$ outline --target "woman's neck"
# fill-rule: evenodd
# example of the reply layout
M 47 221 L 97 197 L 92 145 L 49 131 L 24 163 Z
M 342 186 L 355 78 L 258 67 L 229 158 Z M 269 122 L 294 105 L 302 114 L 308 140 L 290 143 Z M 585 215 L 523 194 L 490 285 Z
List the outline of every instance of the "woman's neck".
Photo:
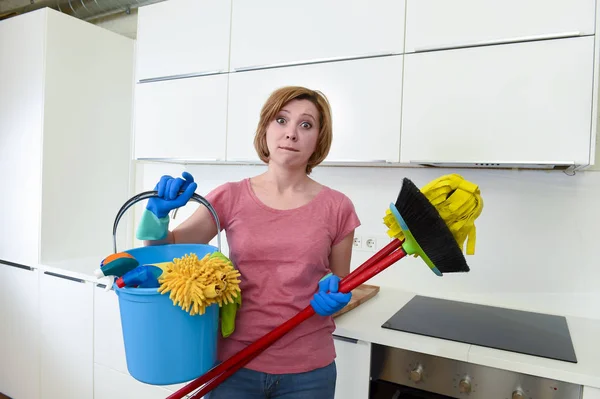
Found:
M 267 182 L 275 188 L 276 188 L 277 192 L 281 193 L 306 189 L 308 185 L 312 183 L 312 179 L 307 176 L 304 168 L 300 169 L 288 169 L 279 167 L 275 165 L 269 165 L 268 170 L 260 176 L 261 180 Z

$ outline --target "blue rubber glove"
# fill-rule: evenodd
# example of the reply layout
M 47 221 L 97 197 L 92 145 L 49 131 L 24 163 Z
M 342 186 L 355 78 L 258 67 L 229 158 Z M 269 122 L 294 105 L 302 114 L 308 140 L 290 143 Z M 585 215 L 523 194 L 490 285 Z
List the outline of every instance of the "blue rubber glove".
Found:
M 136 234 L 136 238 L 143 240 L 160 240 L 166 238 L 168 233 L 169 217 L 169 212 L 186 204 L 195 192 L 197 185 L 194 181 L 193 176 L 187 172 L 183 172 L 182 176 L 184 179 L 178 178 L 174 178 L 168 175 L 162 176 L 154 190 L 158 192 L 158 197 L 153 197 L 149 199 L 145 210 L 142 215 Z M 182 194 L 178 195 L 179 190 L 185 190 Z
M 340 278 L 334 274 L 330 274 L 319 282 L 319 291 L 314 296 L 310 303 L 316 313 L 322 316 L 328 316 L 332 315 L 346 306 L 349 302 L 352 296 L 352 292 L 346 293 L 342 293 L 338 292 Z
M 183 172 L 181 176 L 185 179 L 176 178 L 166 175 L 162 176 L 160 180 L 157 184 L 154 190 L 158 191 L 158 197 L 149 198 L 146 208 L 160 219 L 168 216 L 170 211 L 185 205 L 193 195 L 197 187 L 191 174 L 187 172 Z M 184 193 L 178 196 L 179 190 L 184 190 Z

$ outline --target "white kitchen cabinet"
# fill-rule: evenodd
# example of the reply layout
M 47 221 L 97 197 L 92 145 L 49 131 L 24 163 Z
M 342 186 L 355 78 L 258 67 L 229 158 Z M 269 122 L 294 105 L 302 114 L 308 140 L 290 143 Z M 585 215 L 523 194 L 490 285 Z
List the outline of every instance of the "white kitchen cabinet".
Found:
M 93 397 L 93 316 L 93 284 L 61 275 L 45 272 L 40 275 L 39 293 L 40 299 L 40 382 L 42 399 L 67 398 L 77 399 Z
M 116 293 L 113 290 L 107 291 L 101 286 L 95 286 L 93 291 L 94 295 L 93 313 L 94 319 L 94 337 L 93 341 L 94 363 L 107 367 L 122 373 L 128 373 L 126 361 L 118 300 Z
M 403 52 L 405 2 L 393 0 L 350 0 L 342 3 L 332 0 L 283 1 L 279 0 L 233 0 L 231 44 L 231 70 L 238 70 L 284 64 L 291 64 L 386 54 L 398 54 Z
M 263 104 L 274 90 L 282 86 L 299 85 L 323 92 L 327 97 L 332 108 L 333 128 L 333 143 L 326 162 L 379 162 L 386 161 L 395 162 L 399 161 L 400 119 L 402 84 L 402 56 L 396 56 L 362 59 L 233 73 L 230 75 L 227 144 L 227 159 L 231 161 L 249 160 L 254 161 L 258 160 L 253 144 L 253 139 Z
M 0 196 L 0 218 L 2 225 L 0 236 L 0 259 L 30 266 L 93 256 L 101 259 L 112 250 L 111 237 L 113 218 L 129 192 L 131 112 L 133 85 L 133 40 L 48 8 L 44 8 L 0 21 L 0 172 L 0 185 L 4 193 Z
M 40 312 L 39 308 L 38 283 L 39 274 L 37 270 L 16 265 L 11 265 L 0 262 L 0 393 L 15 399 L 40 399 L 40 361 L 39 350 L 40 346 L 39 323 Z
M 573 38 L 411 54 L 405 56 L 403 93 L 401 162 L 436 163 L 492 164 L 537 165 L 541 167 L 572 164 L 587 165 L 590 161 L 591 140 L 595 140 L 591 132 L 593 83 L 594 37 Z
M 93 310 L 93 350 L 95 398 L 122 398 L 145 397 L 153 397 L 157 395 L 163 399 L 171 393 L 183 387 L 186 383 L 177 384 L 155 387 L 135 380 L 128 372 L 122 330 L 118 298 L 114 290 L 106 291 L 102 285 L 95 285 L 93 292 L 94 299 Z M 106 383 L 112 379 L 116 380 L 114 384 Z
M 335 399 L 344 399 L 348 398 L 359 399 L 365 399 L 369 398 L 370 373 L 371 359 L 371 343 L 359 340 L 334 335 L 334 341 L 336 353 L 336 359 L 337 377 Z
M 226 72 L 229 66 L 229 55 L 231 0 L 171 0 L 140 7 L 138 17 L 137 44 L 136 64 L 138 80 L 165 78 L 184 75 L 188 76 Z
M 582 35 L 593 35 L 595 31 L 595 19 L 596 7 L 595 0 L 506 0 L 502 1 L 488 0 L 407 0 L 406 25 L 406 53 L 410 52 L 485 44 L 531 40 L 545 38 L 564 37 Z
M 199 161 L 217 161 L 225 160 L 228 74 L 136 84 L 135 115 L 135 159 L 162 159 L 167 158 Z
M 156 399 L 164 399 L 173 393 L 173 392 L 163 387 L 146 384 L 138 381 L 129 375 L 99 364 L 94 364 L 94 399 L 129 399 L 133 398 Z

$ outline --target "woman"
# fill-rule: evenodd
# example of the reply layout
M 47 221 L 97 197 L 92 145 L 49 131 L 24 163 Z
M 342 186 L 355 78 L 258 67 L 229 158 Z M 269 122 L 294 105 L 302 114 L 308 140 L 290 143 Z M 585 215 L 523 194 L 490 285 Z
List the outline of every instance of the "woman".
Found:
M 299 325 L 210 393 L 210 399 L 231 398 L 288 398 L 333 399 L 336 379 L 335 352 L 332 334 L 335 328 L 331 315 L 348 304 L 352 293 L 337 293 L 339 279 L 349 273 L 354 231 L 360 224 L 352 203 L 344 194 L 320 184 L 309 177 L 311 170 L 326 158 L 332 142 L 331 111 L 326 98 L 319 92 L 300 87 L 285 87 L 273 92 L 262 108 L 254 143 L 258 155 L 268 166 L 267 172 L 254 177 L 222 185 L 205 196 L 217 212 L 222 228 L 226 230 L 231 259 L 241 273 L 242 305 L 237 313 L 234 333 L 219 341 L 219 360 L 224 361 L 279 325 L 311 303 L 317 314 Z M 136 236 L 148 245 L 168 243 L 208 243 L 216 234 L 216 227 L 208 210 L 203 206 L 174 230 L 168 232 L 169 211 L 185 204 L 197 188 L 192 176 L 184 171 L 183 179 L 163 176 L 157 186 L 160 198 L 150 199 Z M 176 196 L 181 188 L 186 192 Z

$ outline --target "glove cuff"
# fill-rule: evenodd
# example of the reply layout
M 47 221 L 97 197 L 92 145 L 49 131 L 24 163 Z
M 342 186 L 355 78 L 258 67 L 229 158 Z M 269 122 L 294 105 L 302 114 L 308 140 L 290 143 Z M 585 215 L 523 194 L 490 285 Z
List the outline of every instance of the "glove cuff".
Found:
M 161 240 L 167 237 L 168 231 L 168 227 L 170 219 L 168 215 L 162 218 L 158 218 L 154 213 L 147 209 L 144 209 L 140 223 L 136 232 L 136 238 L 140 240 Z

